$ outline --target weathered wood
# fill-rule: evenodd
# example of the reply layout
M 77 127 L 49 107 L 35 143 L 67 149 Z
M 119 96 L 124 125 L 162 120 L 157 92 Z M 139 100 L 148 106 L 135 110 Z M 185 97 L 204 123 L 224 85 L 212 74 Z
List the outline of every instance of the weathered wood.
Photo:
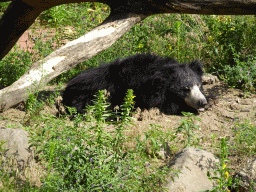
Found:
M 119 38 L 131 28 L 135 24 L 143 19 L 141 16 L 133 14 L 128 14 L 120 20 L 111 21 L 111 17 L 101 25 L 97 27 L 88 33 L 81 37 L 75 40 L 68 43 L 64 46 L 49 55 L 43 60 L 36 62 L 31 68 L 28 72 L 27 72 L 18 80 L 10 86 L 0 90 L 0 109 L 3 111 L 16 104 L 24 100 L 27 96 L 26 94 L 31 92 L 33 93 L 36 87 L 40 85 L 45 84 L 60 74 L 70 69 L 76 65 L 96 55 L 103 50 L 107 49 L 109 47 Z
M 177 13 L 197 14 L 216 15 L 255 15 L 256 13 L 256 1 L 254 0 L 174 0 L 166 2 L 166 5 L 170 8 L 168 9 L 172 9 Z

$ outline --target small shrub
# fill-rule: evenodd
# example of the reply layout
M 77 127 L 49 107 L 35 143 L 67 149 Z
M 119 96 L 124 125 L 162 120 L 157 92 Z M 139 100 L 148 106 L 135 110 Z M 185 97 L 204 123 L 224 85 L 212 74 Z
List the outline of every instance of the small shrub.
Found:
M 197 120 L 201 121 L 201 119 L 197 117 L 192 113 L 188 112 L 182 112 L 182 114 L 186 117 L 181 119 L 181 123 L 179 127 L 177 129 L 176 133 L 179 133 L 184 131 L 184 135 L 188 138 L 187 139 L 182 141 L 185 143 L 185 146 L 191 146 L 191 143 L 195 144 L 194 138 L 195 139 L 197 138 L 194 133 L 193 130 L 193 129 L 197 129 L 198 131 L 199 127 L 193 123 Z
M 211 180 L 216 180 L 217 184 L 209 191 L 211 192 L 230 192 L 230 186 L 235 187 L 235 184 L 233 184 L 232 177 L 230 177 L 229 173 L 231 169 L 230 170 L 227 166 L 227 162 L 229 161 L 228 156 L 230 147 L 227 142 L 227 139 L 223 138 L 222 137 L 220 149 L 220 154 L 219 152 L 218 156 L 220 160 L 221 161 L 217 164 L 217 168 L 214 172 L 215 176 L 211 176 L 209 172 L 207 172 L 208 178 Z
M 165 180 L 165 174 L 171 170 L 167 168 L 162 169 L 151 167 L 148 162 L 149 158 L 142 158 L 136 150 L 126 148 L 123 144 L 126 140 L 124 133 L 125 129 L 124 125 L 131 125 L 131 119 L 130 115 L 133 104 L 133 92 L 129 90 L 124 100 L 124 104 L 121 107 L 120 121 L 116 122 L 110 122 L 106 123 L 105 120 L 112 115 L 112 111 L 106 111 L 107 105 L 103 90 L 98 92 L 97 97 L 94 101 L 95 106 L 88 106 L 86 110 L 88 113 L 84 115 L 78 114 L 72 109 L 70 109 L 71 113 L 76 114 L 72 125 L 66 125 L 63 121 L 56 119 L 52 116 L 43 116 L 44 126 L 37 125 L 36 129 L 38 133 L 33 132 L 31 139 L 32 146 L 34 146 L 41 159 L 45 161 L 48 168 L 49 174 L 43 182 L 41 189 L 43 191 L 55 190 L 82 191 L 156 191 L 162 190 L 162 184 Z M 110 132 L 106 129 L 109 124 L 115 125 L 115 132 Z
M 0 77 L 0 85 L 4 86 L 5 87 L 10 85 L 20 78 L 19 77 L 25 73 L 30 67 L 32 63 L 31 61 L 31 57 L 30 53 L 22 51 L 18 51 L 17 48 L 15 48 L 17 51 L 9 53 L 9 54 L 0 61 L 0 70 L 1 68 Z
M 208 36 L 208 41 L 206 44 L 204 49 L 210 50 L 205 52 L 204 57 L 209 59 L 211 64 L 206 65 L 207 71 L 218 75 L 225 80 L 228 85 L 232 87 L 240 88 L 244 90 L 254 91 L 255 83 L 256 69 L 255 62 L 255 46 L 252 46 L 255 44 L 256 40 L 255 36 L 253 35 L 256 31 L 256 27 L 252 25 L 252 22 L 247 22 L 252 19 L 248 17 L 236 16 L 237 17 L 227 16 L 221 16 L 209 16 L 204 18 L 209 29 L 210 30 L 205 32 L 206 36 Z
M 248 120 L 244 120 L 246 121 L 242 124 L 236 124 L 234 128 L 233 127 L 233 131 L 235 135 L 234 142 L 233 144 L 236 150 L 238 150 L 239 154 L 243 154 L 245 155 L 252 154 L 256 154 L 256 127 L 250 123 L 249 122 Z

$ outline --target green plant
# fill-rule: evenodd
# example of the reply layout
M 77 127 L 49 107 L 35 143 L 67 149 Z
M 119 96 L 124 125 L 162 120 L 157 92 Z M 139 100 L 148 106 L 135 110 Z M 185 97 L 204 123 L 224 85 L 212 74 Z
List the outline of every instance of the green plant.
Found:
M 26 113 L 25 123 L 26 124 L 23 124 L 28 126 L 33 120 L 38 119 L 40 120 L 40 116 L 41 112 L 46 105 L 52 108 L 55 104 L 55 98 L 60 94 L 59 90 L 61 86 L 61 85 L 58 86 L 56 91 L 54 93 L 46 95 L 38 90 L 41 86 L 40 83 L 38 86 L 34 85 L 35 87 L 34 93 L 29 92 L 27 98 L 24 103 L 25 104 L 24 107 Z
M 7 150 L 2 146 L 7 142 L 5 141 L 0 141 L 0 157 L 3 155 L 5 150 Z M 2 164 L 2 158 L 0 158 L 0 167 Z
M 176 138 L 175 133 L 171 132 L 164 132 L 161 130 L 161 126 L 153 124 L 150 124 L 151 128 L 151 129 L 146 132 L 144 132 L 144 135 L 139 135 L 135 138 L 137 142 L 137 151 L 142 155 L 148 157 L 146 156 L 151 156 L 154 158 L 155 158 L 159 155 L 156 154 L 161 150 L 159 149 L 164 148 L 166 152 L 167 151 L 171 149 L 167 149 L 168 145 L 166 145 L 166 143 L 170 143 L 172 141 Z
M 180 45 L 180 27 L 182 24 L 182 22 L 180 21 L 176 21 L 175 25 L 177 32 L 177 59 L 179 60 L 180 59 L 179 55 Z
M 228 65 L 227 65 L 224 67 L 225 75 L 223 75 L 223 77 L 227 84 L 232 87 L 239 88 L 243 90 L 254 92 L 256 84 L 255 78 L 256 80 L 256 60 L 254 59 L 248 58 L 248 60 L 246 61 L 240 61 L 240 57 L 239 55 L 234 53 L 234 60 L 236 64 L 236 65 L 232 67 Z
M 230 147 L 227 143 L 228 138 L 222 138 L 221 141 L 220 152 L 218 155 L 220 162 L 216 164 L 217 168 L 217 169 L 214 170 L 214 176 L 211 176 L 210 172 L 208 171 L 207 173 L 208 177 L 212 182 L 212 180 L 216 180 L 217 184 L 209 191 L 213 192 L 230 192 L 229 186 L 230 187 L 235 187 L 235 184 L 233 184 L 232 177 L 230 177 L 229 173 L 231 169 L 227 168 L 227 162 L 229 161 L 228 156 Z
M 70 11 L 68 10 L 66 5 L 65 4 L 61 5 L 55 6 L 45 11 L 40 15 L 41 19 L 43 19 L 47 21 L 49 23 L 61 23 L 66 20 L 70 17 Z
M 230 149 L 237 149 L 237 145 L 236 147 L 233 142 L 230 142 L 228 137 L 226 138 L 222 138 L 221 141 L 220 147 L 220 151 L 218 155 L 220 162 L 216 164 L 217 168 L 214 172 L 214 176 L 211 175 L 210 172 L 207 172 L 208 177 L 211 181 L 215 180 L 216 181 L 214 187 L 209 191 L 212 192 L 230 192 L 231 189 L 239 191 L 240 179 L 231 177 L 230 175 L 230 171 L 233 170 L 227 167 L 227 163 L 230 161 L 228 157 L 230 153 Z M 248 189 L 249 189 L 250 192 L 253 192 L 253 186 L 255 185 L 252 180 Z
M 36 85 L 35 82 L 33 83 L 35 88 L 34 92 L 28 92 L 28 94 L 27 98 L 24 103 L 25 103 L 25 105 L 24 107 L 26 112 L 27 118 L 27 122 L 24 124 L 29 124 L 30 120 L 37 117 L 45 105 L 45 102 L 41 99 L 38 98 L 39 93 L 39 89 L 41 85 Z
M 256 40 L 253 34 L 256 30 L 255 26 L 251 26 L 251 19 L 247 17 L 240 17 L 224 16 L 213 16 L 205 17 L 206 24 L 210 30 L 204 33 L 208 36 L 208 41 L 203 49 L 209 50 L 204 53 L 204 57 L 210 59 L 211 64 L 207 66 L 207 70 L 212 73 L 215 73 L 225 80 L 228 85 L 250 91 L 254 91 L 255 83 L 254 79 L 256 75 L 255 66 L 255 47 L 253 42 L 256 42 Z
M 33 132 L 31 139 L 32 146 L 35 146 L 41 160 L 46 160 L 49 173 L 40 190 L 45 191 L 57 190 L 82 191 L 153 191 L 162 190 L 161 183 L 165 181 L 164 176 L 170 169 L 166 168 L 162 169 L 152 167 L 147 163 L 149 159 L 141 158 L 137 151 L 126 148 L 123 144 L 126 138 L 123 132 L 126 131 L 125 125 L 130 125 L 131 120 L 130 115 L 134 97 L 131 90 L 129 90 L 124 100 L 124 104 L 121 106 L 120 121 L 116 122 L 105 122 L 106 119 L 112 115 L 112 111 L 105 111 L 109 105 L 106 101 L 103 90 L 98 92 L 97 97 L 94 101 L 95 106 L 87 106 L 87 115 L 76 114 L 75 110 L 70 109 L 70 113 L 75 113 L 75 117 L 73 121 L 73 125 L 67 125 L 60 119 L 56 119 L 52 116 L 43 116 L 44 126 L 37 124 L 36 128 L 37 132 Z M 107 127 L 109 124 L 116 125 L 113 132 L 108 131 Z M 147 181 L 151 181 L 150 185 Z
M 235 124 L 235 127 L 232 129 L 235 135 L 234 142 L 233 144 L 236 150 L 238 150 L 239 154 L 246 154 L 244 155 L 252 154 L 256 154 L 256 127 L 247 120 L 245 120 L 245 122 L 241 124 Z
M 179 127 L 177 129 L 176 134 L 184 131 L 184 135 L 186 135 L 187 139 L 182 141 L 185 143 L 185 146 L 191 146 L 191 142 L 195 143 L 194 142 L 193 139 L 196 138 L 195 133 L 194 135 L 193 129 L 197 129 L 198 131 L 199 127 L 193 123 L 195 123 L 195 120 L 201 121 L 201 119 L 197 117 L 192 113 L 188 112 L 182 112 L 182 114 L 186 117 L 181 119 L 181 123 Z
M 25 102 L 25 108 L 26 112 L 33 111 L 35 107 L 35 105 L 36 105 L 38 101 L 37 98 L 37 94 L 39 93 L 30 93 L 28 96 L 28 98 Z
M 10 3 L 11 2 L 1 2 L 0 5 L 0 12 L 4 12 L 7 8 Z
M 30 67 L 32 63 L 31 59 L 31 55 L 29 52 L 25 52 L 20 50 L 16 50 L 18 49 L 16 45 L 14 48 L 15 52 L 11 52 L 0 61 L 0 70 L 1 68 L 0 77 L 0 85 L 5 86 L 3 87 L 8 86 L 15 82 L 15 81 L 19 79 L 19 77 L 25 73 Z

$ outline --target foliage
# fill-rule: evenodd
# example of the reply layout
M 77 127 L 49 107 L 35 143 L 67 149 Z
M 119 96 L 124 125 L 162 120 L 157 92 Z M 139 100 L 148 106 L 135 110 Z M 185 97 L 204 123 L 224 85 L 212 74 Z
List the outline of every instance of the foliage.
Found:
M 4 12 L 7 8 L 10 3 L 11 2 L 0 2 L 0 12 Z
M 40 15 L 40 19 L 46 22 L 52 26 L 60 25 L 67 26 L 77 26 L 80 24 L 87 27 L 87 28 L 91 28 L 96 26 L 103 21 L 102 19 L 106 17 L 109 13 L 109 8 L 105 5 L 101 3 L 96 2 L 90 3 L 85 2 L 87 3 L 82 2 L 84 3 L 79 3 L 65 4 L 53 7 L 45 11 Z
M 247 120 L 244 120 L 246 121 L 242 124 L 238 124 L 236 123 L 235 127 L 233 129 L 234 135 L 235 133 L 234 146 L 238 152 L 245 155 L 250 154 L 256 154 L 256 127 Z
M 161 183 L 165 182 L 164 175 L 170 170 L 166 168 L 162 169 L 152 167 L 147 163 L 149 158 L 141 158 L 138 151 L 125 148 L 123 144 L 126 139 L 124 133 L 126 130 L 124 125 L 131 125 L 130 111 L 133 105 L 133 92 L 129 90 L 124 100 L 124 104 L 121 105 L 120 122 L 110 122 L 106 123 L 106 119 L 112 115 L 110 111 L 105 111 L 108 106 L 103 90 L 98 92 L 97 97 L 94 101 L 95 106 L 88 106 L 86 115 L 75 114 L 73 125 L 66 126 L 64 122 L 56 119 L 52 116 L 47 116 L 43 117 L 45 126 L 36 125 L 38 131 L 31 136 L 31 145 L 36 147 L 37 154 L 40 154 L 40 158 L 48 163 L 48 168 L 49 174 L 40 189 L 42 191 L 60 190 L 79 191 L 153 191 L 158 191 L 162 190 Z M 115 130 L 112 132 L 107 131 L 107 124 L 115 125 Z M 70 109 L 70 113 L 74 113 L 74 109 Z
M 239 155 L 246 155 L 248 158 L 248 154 L 252 155 L 255 154 L 255 140 L 255 127 L 246 120 L 243 124 L 238 124 L 236 123 L 235 127 L 233 129 L 235 136 L 234 140 L 232 141 L 231 142 L 229 137 L 221 139 L 220 147 L 220 151 L 217 155 L 220 161 L 217 165 L 217 169 L 215 169 L 214 174 L 214 176 L 209 173 L 210 172 L 207 173 L 210 180 L 214 181 L 213 180 L 217 181 L 217 182 L 213 189 L 209 191 L 216 192 L 224 191 L 226 192 L 230 192 L 231 189 L 238 190 L 239 190 L 240 180 L 239 178 L 235 178 L 235 179 L 230 176 L 230 171 L 231 173 L 232 169 L 228 168 L 228 162 L 230 161 L 229 156 L 230 152 L 234 153 L 233 154 L 237 153 Z M 252 180 L 248 187 L 247 185 L 249 191 L 252 192 L 253 190 L 253 186 L 255 186 L 255 184 Z
M 233 184 L 232 177 L 230 177 L 229 173 L 231 169 L 228 168 L 226 164 L 229 161 L 228 156 L 229 151 L 230 147 L 227 143 L 227 139 L 223 138 L 222 138 L 220 147 L 220 151 L 219 156 L 220 161 L 221 162 L 217 163 L 217 169 L 214 170 L 214 172 L 215 176 L 211 176 L 208 170 L 207 174 L 209 179 L 211 180 L 215 180 L 217 181 L 217 185 L 213 187 L 214 188 L 209 191 L 213 192 L 230 192 L 229 186 L 230 187 L 237 187 L 235 186 L 237 185 Z
M 209 58 L 211 61 L 211 65 L 208 65 L 208 71 L 216 74 L 223 78 L 230 86 L 240 88 L 246 90 L 253 91 L 255 86 L 255 78 L 256 74 L 255 67 L 256 63 L 254 58 L 255 56 L 255 44 L 256 40 L 255 35 L 256 29 L 255 25 L 251 25 L 255 22 L 255 17 L 241 16 L 214 16 L 204 17 L 209 30 L 204 33 L 208 36 L 208 40 L 205 49 L 205 58 Z
M 20 51 L 17 50 L 16 52 L 12 52 L 10 53 L 0 61 L 0 70 L 1 68 L 0 77 L 0 85 L 5 86 L 3 87 L 11 85 L 12 83 L 19 79 L 19 77 L 25 73 L 28 70 L 32 63 L 30 54 L 28 52 Z M 18 47 L 13 48 L 16 50 L 17 48 Z
M 234 55 L 234 59 L 236 63 L 236 65 L 232 67 L 229 65 L 224 66 L 224 69 L 225 73 L 223 76 L 224 80 L 226 81 L 229 86 L 243 89 L 244 90 L 251 91 L 251 92 L 255 91 L 256 83 L 255 78 L 256 80 L 256 60 L 254 59 L 249 58 L 245 61 L 241 61 L 239 60 L 240 56 L 235 54 Z
M 175 133 L 171 132 L 166 133 L 161 130 L 161 126 L 156 125 L 154 124 L 150 124 L 151 128 L 151 129 L 146 132 L 144 132 L 144 135 L 139 135 L 136 137 L 135 138 L 137 142 L 137 151 L 142 155 L 147 157 L 151 157 L 155 158 L 158 157 L 158 152 L 160 152 L 160 148 L 164 148 L 165 151 L 168 151 L 168 143 L 175 140 L 176 136 L 175 137 Z
M 188 112 L 182 112 L 182 114 L 186 117 L 181 119 L 181 123 L 179 127 L 177 129 L 176 134 L 184 131 L 184 135 L 188 138 L 185 140 L 184 138 L 183 142 L 185 143 L 185 146 L 191 146 L 191 143 L 195 144 L 194 138 L 195 139 L 197 138 L 194 133 L 193 130 L 193 129 L 197 129 L 198 131 L 199 127 L 196 125 L 195 124 L 195 120 L 201 121 L 201 119 L 197 117 L 192 113 Z

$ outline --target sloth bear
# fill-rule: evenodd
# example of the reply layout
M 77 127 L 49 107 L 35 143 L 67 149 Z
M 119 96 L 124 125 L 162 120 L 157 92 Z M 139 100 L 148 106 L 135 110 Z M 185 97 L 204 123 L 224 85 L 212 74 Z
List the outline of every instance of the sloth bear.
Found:
M 161 57 L 149 54 L 137 54 L 121 60 L 118 59 L 111 63 L 104 64 L 96 68 L 87 70 L 81 73 L 68 82 L 68 84 L 63 94 L 63 105 L 76 108 L 78 113 L 85 113 L 84 109 L 85 109 L 87 105 L 93 105 L 92 101 L 97 91 L 106 89 L 110 94 L 109 100 L 112 108 L 122 104 L 124 97 L 128 89 L 133 89 L 135 97 L 135 107 L 139 107 L 142 109 L 149 109 L 155 107 L 159 108 L 160 112 L 167 114 L 181 114 L 182 111 L 196 113 L 199 111 L 203 111 L 207 101 L 203 93 L 202 84 L 203 64 L 196 60 L 188 64 L 179 64 L 175 59 Z

